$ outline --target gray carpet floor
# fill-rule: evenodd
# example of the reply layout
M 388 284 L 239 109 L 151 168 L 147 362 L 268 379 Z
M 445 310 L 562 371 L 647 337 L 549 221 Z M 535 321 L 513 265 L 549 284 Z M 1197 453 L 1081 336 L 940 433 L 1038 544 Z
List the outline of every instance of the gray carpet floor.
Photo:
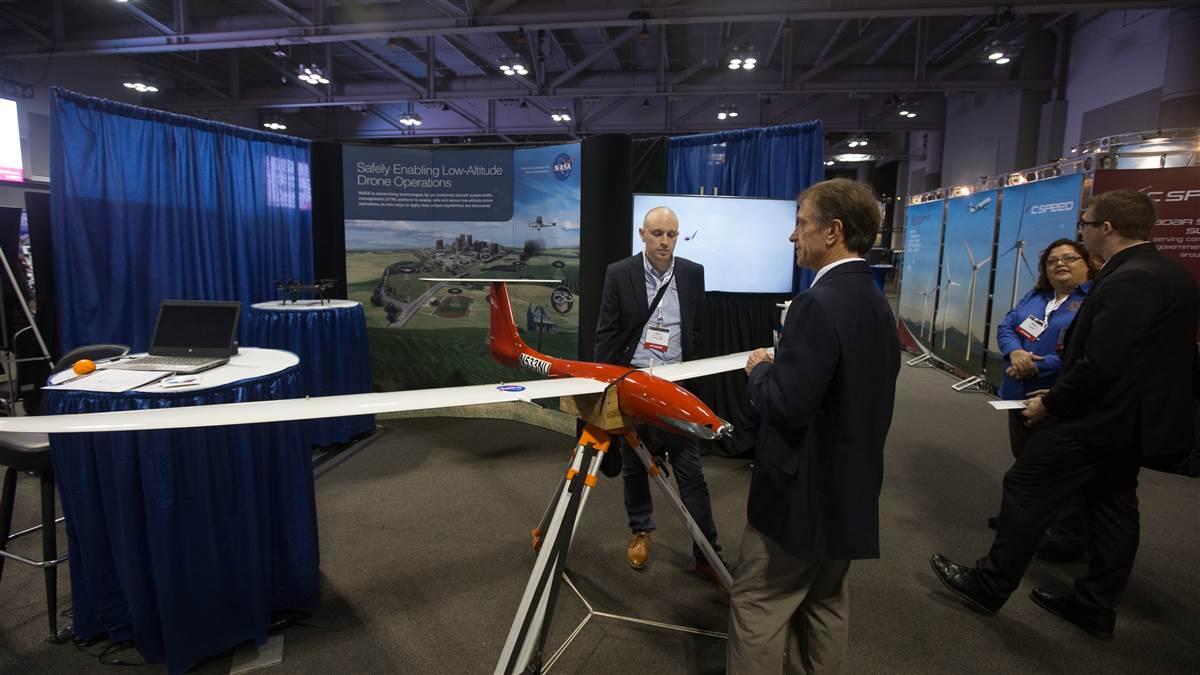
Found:
M 1141 488 L 1142 538 L 1135 572 L 1125 596 L 1113 644 L 1099 643 L 1036 607 L 1027 595 L 1035 583 L 1065 587 L 1084 567 L 1033 563 L 1021 588 L 997 617 L 983 618 L 966 609 L 938 585 L 926 562 L 934 551 L 966 563 L 985 552 L 992 538 L 984 520 L 998 509 L 1000 477 L 1009 464 L 1004 414 L 992 411 L 981 394 L 955 394 L 945 373 L 907 367 L 902 370 L 881 504 L 882 559 L 852 565 L 849 673 L 1200 673 L 1200 482 L 1143 471 Z M 507 421 L 423 419 L 388 422 L 373 442 L 324 466 L 316 483 L 321 543 L 322 605 L 305 623 L 284 629 L 285 660 L 276 673 L 491 673 L 532 566 L 528 534 L 543 511 L 569 456 L 573 438 Z M 690 545 L 684 528 L 656 493 L 657 522 L 648 569 L 635 573 L 624 564 L 625 522 L 619 481 L 601 480 L 586 508 L 569 562 L 570 573 L 595 610 L 720 631 L 726 627 L 727 599 L 691 570 Z M 640 672 L 661 674 L 723 672 L 724 641 L 596 618 L 582 633 L 551 672 L 574 673 Z M 73 647 L 47 644 L 40 572 L 9 562 L 0 585 L 0 673 L 113 672 Z M 736 566 L 750 472 L 746 461 L 709 456 L 704 460 L 725 558 Z M 563 590 L 548 644 L 556 646 L 584 615 L 582 603 Z M 36 482 L 21 479 L 16 527 L 36 522 Z M 223 654 L 196 669 L 202 673 L 228 673 L 231 656 Z M 70 604 L 66 570 L 60 578 L 62 608 Z M 38 543 L 14 543 L 15 550 L 35 555 Z M 162 666 L 148 666 L 131 672 L 160 672 Z

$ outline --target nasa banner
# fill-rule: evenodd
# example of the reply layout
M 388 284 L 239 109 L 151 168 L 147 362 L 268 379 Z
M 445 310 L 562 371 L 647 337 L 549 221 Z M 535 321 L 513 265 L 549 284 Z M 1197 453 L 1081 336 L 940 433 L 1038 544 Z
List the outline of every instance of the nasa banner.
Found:
M 935 317 L 937 338 L 931 347 L 939 358 L 972 374 L 981 372 L 987 334 L 986 329 L 989 290 L 992 268 L 992 247 L 996 231 L 999 198 L 996 190 L 989 190 L 947 200 L 940 282 L 940 295 Z
M 899 318 L 911 336 L 925 348 L 931 348 L 934 329 L 934 312 L 937 300 L 938 274 L 941 250 L 944 201 L 936 201 L 908 206 L 906 215 L 905 244 L 899 306 Z
M 997 351 L 994 336 L 995 328 L 1024 295 L 1035 287 L 1038 277 L 1038 262 L 1041 252 L 1051 243 L 1059 238 L 1075 239 L 1077 222 L 1081 206 L 1083 174 L 1072 174 L 1006 188 L 1001 192 L 992 305 L 989 321 L 991 337 L 987 351 L 987 380 L 998 387 L 1002 380 L 1005 367 L 1001 354 Z
M 390 391 L 531 379 L 532 373 L 505 368 L 491 360 L 486 339 L 489 319 L 488 284 L 468 282 L 470 278 L 528 278 L 557 280 L 557 285 L 519 284 L 509 288 L 515 319 L 525 341 L 533 348 L 564 359 L 577 357 L 578 328 L 580 184 L 578 143 L 516 150 L 411 150 L 400 148 L 346 146 L 343 156 L 345 200 L 348 296 L 364 304 L 375 390 Z M 447 167 L 477 167 L 476 175 L 461 177 L 449 171 L 454 187 L 406 187 L 410 184 L 358 186 L 361 176 L 410 180 L 413 175 L 427 172 L 426 180 L 447 180 Z M 359 200 L 368 187 L 372 193 L 395 195 L 414 188 L 446 199 L 425 204 L 399 200 L 392 203 Z M 422 282 L 422 277 L 463 278 L 462 284 Z
M 513 216 L 513 151 L 504 149 L 460 150 L 425 150 L 349 145 L 343 148 L 345 214 L 347 218 L 370 220 L 439 221 L 507 221 Z
M 1117 189 L 1134 189 L 1145 193 L 1154 201 L 1157 213 L 1157 220 L 1151 237 L 1159 251 L 1180 261 L 1200 280 L 1200 166 L 1172 168 L 1116 170 L 1099 170 L 1094 174 L 1093 195 Z

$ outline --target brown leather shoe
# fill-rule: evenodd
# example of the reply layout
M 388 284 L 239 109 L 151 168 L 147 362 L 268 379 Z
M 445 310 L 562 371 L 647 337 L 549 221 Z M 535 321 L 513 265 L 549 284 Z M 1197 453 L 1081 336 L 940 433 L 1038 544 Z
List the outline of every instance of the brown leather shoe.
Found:
M 712 565 L 706 560 L 698 560 L 695 565 L 695 572 L 706 579 L 710 581 L 718 587 L 725 593 L 729 593 L 729 589 L 725 585 L 720 576 Z
M 635 532 L 627 544 L 626 557 L 628 563 L 634 570 L 642 570 L 646 565 L 648 560 L 650 540 L 650 532 L 647 531 Z

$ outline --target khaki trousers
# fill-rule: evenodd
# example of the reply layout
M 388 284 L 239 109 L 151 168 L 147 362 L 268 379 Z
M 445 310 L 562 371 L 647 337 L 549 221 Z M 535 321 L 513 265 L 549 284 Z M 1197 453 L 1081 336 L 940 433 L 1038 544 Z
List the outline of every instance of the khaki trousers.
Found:
M 849 602 L 847 577 L 850 561 L 813 561 L 796 558 L 751 526 L 747 526 L 741 545 L 740 560 L 733 583 L 727 654 L 727 671 L 730 675 L 809 674 L 838 673 L 845 659 L 848 640 Z

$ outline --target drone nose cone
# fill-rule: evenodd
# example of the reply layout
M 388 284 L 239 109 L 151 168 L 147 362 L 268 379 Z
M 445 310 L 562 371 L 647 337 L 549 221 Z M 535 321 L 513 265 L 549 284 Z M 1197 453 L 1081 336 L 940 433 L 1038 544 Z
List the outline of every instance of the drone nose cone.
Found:
M 721 420 L 721 424 L 714 429 L 702 424 L 663 415 L 659 415 L 660 420 L 670 426 L 688 435 L 704 440 L 713 440 L 732 436 L 733 425 Z

